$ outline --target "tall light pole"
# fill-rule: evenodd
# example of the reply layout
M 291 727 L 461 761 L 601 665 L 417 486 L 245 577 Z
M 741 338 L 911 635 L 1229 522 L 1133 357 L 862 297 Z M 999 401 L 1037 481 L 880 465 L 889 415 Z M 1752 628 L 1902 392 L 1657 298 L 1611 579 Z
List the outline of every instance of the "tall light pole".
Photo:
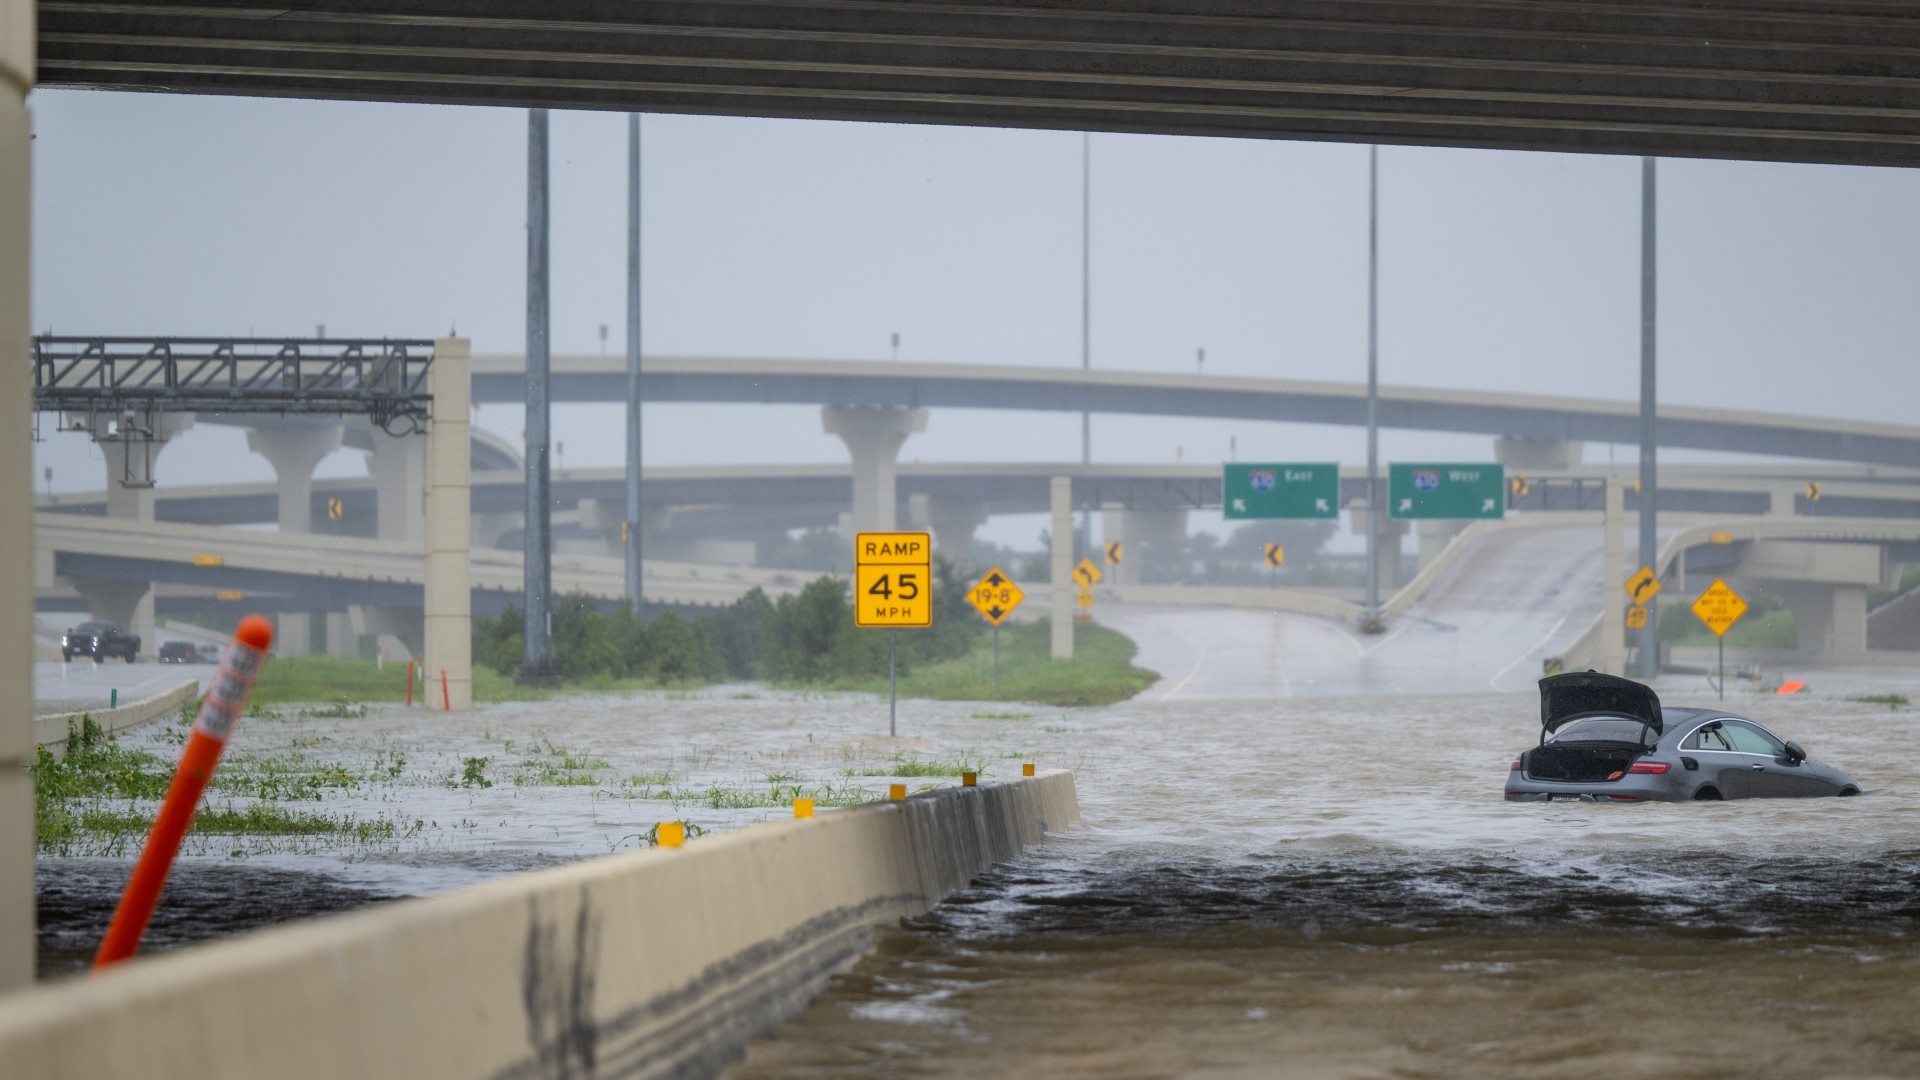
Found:
M 641 523 L 642 425 L 641 414 L 641 271 L 640 118 L 637 113 L 628 115 L 627 259 L 626 338 L 627 394 L 626 413 L 626 504 L 623 530 L 627 604 L 636 619 L 643 613 L 643 573 Z
M 1367 502 L 1366 607 L 1363 626 L 1377 627 L 1379 615 L 1379 581 L 1378 546 L 1382 505 L 1378 481 L 1378 432 L 1377 415 L 1378 393 L 1378 146 L 1369 146 L 1368 311 L 1367 336 L 1368 360 L 1367 385 Z
M 1090 133 L 1083 132 L 1082 237 L 1082 302 L 1081 337 L 1083 370 L 1090 370 Z M 1082 464 L 1090 464 L 1090 412 L 1082 410 Z
M 543 109 L 529 110 L 527 206 L 526 419 L 525 494 L 523 663 L 515 681 L 543 685 L 558 683 L 552 664 L 550 608 L 551 567 L 550 550 L 549 446 L 550 432 L 549 370 L 548 113 Z
M 1652 567 L 1657 556 L 1657 487 L 1656 352 L 1657 250 L 1656 159 L 1650 156 L 1642 158 L 1641 261 L 1641 371 L 1639 491 L 1639 546 L 1642 565 Z M 1640 630 L 1637 669 L 1640 679 L 1651 679 L 1659 675 L 1657 604 L 1648 603 L 1646 625 Z M 1607 567 L 1609 578 L 1619 573 L 1621 567 Z M 1609 596 L 1618 595 L 1611 592 L 1611 582 L 1606 582 Z

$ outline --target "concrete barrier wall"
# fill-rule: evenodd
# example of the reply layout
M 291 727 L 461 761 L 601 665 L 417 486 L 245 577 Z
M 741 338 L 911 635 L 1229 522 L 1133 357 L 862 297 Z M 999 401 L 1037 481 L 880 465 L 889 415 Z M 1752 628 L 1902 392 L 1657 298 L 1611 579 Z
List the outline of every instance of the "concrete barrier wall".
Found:
M 957 788 L 695 839 L 683 847 L 626 853 L 136 961 L 100 977 L 78 978 L 0 998 L 0 1060 L 8 1077 L 233 1080 L 376 1077 L 483 1079 L 708 1077 L 741 1054 L 747 1042 L 805 1006 L 833 975 L 864 954 L 877 927 L 924 911 L 987 869 L 1079 819 L 1071 772 L 1051 771 L 1003 783 Z
M 63 757 L 70 724 L 77 725 L 88 715 L 104 730 L 117 733 L 165 717 L 175 715 L 184 707 L 198 699 L 200 693 L 198 679 L 188 679 L 170 690 L 148 698 L 111 708 L 106 707 L 39 716 L 34 719 L 34 737 L 36 745 L 44 747 L 56 757 Z

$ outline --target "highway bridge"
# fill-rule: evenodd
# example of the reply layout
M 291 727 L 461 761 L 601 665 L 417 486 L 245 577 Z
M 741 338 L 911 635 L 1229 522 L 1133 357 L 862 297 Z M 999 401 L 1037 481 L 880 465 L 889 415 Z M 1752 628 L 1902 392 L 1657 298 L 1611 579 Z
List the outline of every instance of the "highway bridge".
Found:
M 680 402 L 805 404 L 903 408 L 946 407 L 1100 413 L 1362 426 L 1366 423 L 1365 383 L 1053 368 L 1040 366 L 669 356 L 644 359 L 643 396 L 650 403 Z M 1629 444 L 1639 443 L 1638 403 L 1588 398 L 1382 385 L 1379 391 L 1379 423 L 1383 428 Z M 1666 447 L 1920 468 L 1920 426 L 1663 404 L 1658 409 L 1657 443 Z M 551 358 L 551 395 L 556 402 L 624 402 L 627 394 L 622 357 L 569 354 Z M 477 355 L 471 361 L 475 402 L 523 403 L 525 391 L 523 356 Z

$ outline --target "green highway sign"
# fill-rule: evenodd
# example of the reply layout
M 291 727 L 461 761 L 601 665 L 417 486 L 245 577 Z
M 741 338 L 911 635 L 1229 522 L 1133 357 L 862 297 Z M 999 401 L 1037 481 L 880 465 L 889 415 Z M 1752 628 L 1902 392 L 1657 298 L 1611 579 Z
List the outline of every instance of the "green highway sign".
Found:
M 1229 463 L 1223 465 L 1224 517 L 1228 519 L 1335 519 L 1339 513 L 1339 466 L 1335 463 Z
M 1390 464 L 1389 489 L 1389 516 L 1394 519 L 1503 519 L 1506 491 L 1504 466 L 1498 463 Z

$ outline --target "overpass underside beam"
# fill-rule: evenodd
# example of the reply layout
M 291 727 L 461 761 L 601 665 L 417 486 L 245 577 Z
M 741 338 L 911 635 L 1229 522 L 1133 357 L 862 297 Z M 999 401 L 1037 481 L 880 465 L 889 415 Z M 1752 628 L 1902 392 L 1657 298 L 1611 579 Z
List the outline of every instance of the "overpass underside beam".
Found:
M 323 0 L 301 6 L 302 19 L 259 19 L 251 9 L 188 5 L 46 5 L 40 34 L 45 82 L 87 88 L 922 123 L 1884 165 L 1920 161 L 1920 121 L 1898 50 L 1863 49 L 1860 43 L 1920 40 L 1915 12 L 1889 3 L 1822 8 L 1819 18 L 1753 0 L 1708 5 L 1665 0 L 1630 5 L 1381 3 L 1356 0 L 1294 5 L 1039 8 L 969 0 L 946 4 L 844 5 L 823 0 L 729 5 L 686 0 L 635 5 L 497 5 L 470 19 L 423 0 L 371 5 Z

